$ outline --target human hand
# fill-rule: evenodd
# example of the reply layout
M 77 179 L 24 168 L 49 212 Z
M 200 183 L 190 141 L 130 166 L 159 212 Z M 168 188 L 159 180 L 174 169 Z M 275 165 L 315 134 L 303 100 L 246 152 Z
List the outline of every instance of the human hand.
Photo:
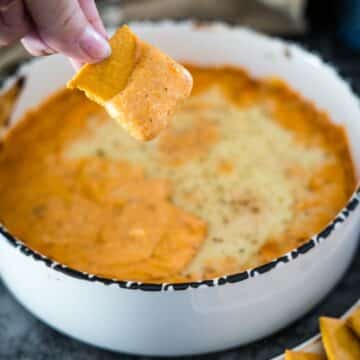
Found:
M 111 49 L 107 41 L 107 35 L 101 20 L 94 0 L 0 0 L 0 46 L 6 46 L 20 39 L 23 45 L 29 53 L 35 56 L 40 56 L 61 53 L 71 58 L 75 67 L 79 67 L 84 63 L 95 63 L 111 55 Z

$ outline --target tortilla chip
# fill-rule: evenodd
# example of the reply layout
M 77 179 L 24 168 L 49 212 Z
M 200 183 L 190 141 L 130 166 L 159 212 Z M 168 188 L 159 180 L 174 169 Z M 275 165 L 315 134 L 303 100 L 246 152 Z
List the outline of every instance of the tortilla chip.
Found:
M 298 352 L 292 351 L 287 350 L 285 353 L 285 360 L 323 360 L 324 358 L 322 355 L 318 354 L 302 352 Z
M 197 252 L 204 240 L 206 235 L 206 224 L 198 218 L 174 206 L 170 203 L 166 201 L 159 202 L 158 205 L 145 209 L 146 204 L 136 204 L 124 208 L 127 210 L 126 219 L 129 220 L 129 211 L 133 211 L 134 219 L 138 221 L 138 227 L 135 222 L 131 220 L 132 228 L 128 229 L 128 233 L 133 235 L 126 245 L 126 256 L 124 256 L 124 262 L 119 262 L 112 264 L 108 264 L 106 273 L 94 271 L 96 274 L 108 277 L 113 277 L 115 273 L 118 278 L 145 281 L 157 282 L 164 278 L 168 278 L 182 271 L 191 260 Z M 120 218 L 117 222 L 107 224 L 106 229 L 114 234 L 107 234 L 112 237 L 117 236 L 121 239 L 121 246 L 117 251 L 123 251 L 125 236 L 119 230 L 126 229 Z M 138 214 L 147 211 L 151 211 L 153 216 L 144 216 L 140 219 L 135 218 Z M 140 261 L 140 253 L 144 260 Z M 149 222 L 144 222 L 145 219 L 149 219 Z M 138 259 L 138 262 L 133 261 Z
M 347 320 L 347 324 L 360 339 L 360 308 L 359 306 Z
M 351 330 L 347 328 L 345 320 L 336 319 L 325 317 L 320 317 L 320 326 L 322 337 L 323 344 L 326 351 L 327 356 L 329 360 L 360 360 L 360 342 L 352 332 Z
M 122 26 L 110 41 L 112 48 L 112 54 L 109 59 L 97 64 L 86 64 L 68 84 L 68 88 L 77 88 L 85 92 L 88 97 L 105 107 L 110 116 L 116 120 L 134 137 L 139 140 L 149 140 L 153 138 L 162 130 L 168 126 L 169 120 L 175 111 L 178 104 L 190 95 L 192 88 L 192 77 L 186 69 L 158 49 L 138 39 L 127 26 Z
M 76 88 L 84 91 L 87 97 L 101 105 L 113 97 L 125 88 L 130 75 L 135 67 L 135 63 L 137 44 L 137 39 L 128 26 L 125 25 L 117 30 L 115 34 L 109 41 L 112 49 L 112 53 L 110 57 L 99 63 L 93 64 L 85 64 L 74 77 L 68 82 L 67 87 L 72 89 Z
M 22 77 L 17 79 L 13 85 L 4 92 L 0 94 L 0 128 L 6 128 L 9 124 L 10 118 L 13 111 L 16 103 L 19 97 L 24 86 L 24 78 Z

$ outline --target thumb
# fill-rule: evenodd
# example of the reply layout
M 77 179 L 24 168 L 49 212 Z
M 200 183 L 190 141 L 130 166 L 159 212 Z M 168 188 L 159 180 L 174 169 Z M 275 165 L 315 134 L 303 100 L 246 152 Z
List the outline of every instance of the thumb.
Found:
M 28 12 L 31 16 L 41 40 L 50 48 L 56 51 L 64 54 L 78 61 L 91 63 L 99 61 L 109 56 L 112 51 L 108 43 L 93 27 L 89 22 L 83 12 L 77 0 L 60 0 L 54 1 L 32 0 L 25 0 Z

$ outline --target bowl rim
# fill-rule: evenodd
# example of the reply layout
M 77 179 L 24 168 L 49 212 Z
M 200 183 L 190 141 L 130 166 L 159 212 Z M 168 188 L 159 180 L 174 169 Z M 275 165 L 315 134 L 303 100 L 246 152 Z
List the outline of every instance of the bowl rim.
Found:
M 299 246 L 279 257 L 259 266 L 251 268 L 241 272 L 222 276 L 207 280 L 192 281 L 179 283 L 157 283 L 112 279 L 99 276 L 77 270 L 60 263 L 32 249 L 19 239 L 10 233 L 10 232 L 0 221 L 0 233 L 8 243 L 24 255 L 31 258 L 35 261 L 42 263 L 49 268 L 72 278 L 83 281 L 100 283 L 104 285 L 116 285 L 122 289 L 147 291 L 152 292 L 182 291 L 207 287 L 213 287 L 236 284 L 255 277 L 266 274 L 282 265 L 288 264 L 300 257 L 307 254 L 318 246 L 345 223 L 355 211 L 360 203 L 360 184 L 359 184 L 345 205 L 331 221 L 319 232 L 314 235 L 307 241 Z M 240 31 L 244 32 L 254 33 L 262 37 L 271 42 L 284 44 L 301 51 L 307 55 L 315 57 L 321 66 L 333 72 L 339 80 L 346 86 L 348 91 L 357 101 L 360 108 L 360 100 L 351 88 L 349 82 L 340 75 L 332 65 L 326 62 L 318 55 L 310 50 L 306 50 L 301 46 L 290 41 L 281 39 L 261 33 L 255 31 L 242 26 L 228 24 L 223 22 L 213 21 L 206 22 L 195 20 L 161 20 L 157 21 L 130 22 L 130 25 L 139 26 L 161 26 L 165 25 L 180 26 L 190 25 L 198 30 L 220 29 L 225 31 L 234 32 Z M 1 87 L 0 91 L 6 88 L 10 82 L 11 83 L 22 77 L 26 77 L 24 70 L 31 66 L 33 62 L 39 61 L 35 57 L 22 62 L 18 68 L 11 73 Z

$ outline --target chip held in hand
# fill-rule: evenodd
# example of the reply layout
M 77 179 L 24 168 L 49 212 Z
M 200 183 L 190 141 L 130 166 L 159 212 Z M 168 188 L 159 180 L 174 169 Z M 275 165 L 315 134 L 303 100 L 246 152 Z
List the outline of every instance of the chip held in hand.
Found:
M 155 47 L 139 39 L 127 25 L 120 27 L 110 41 L 112 53 L 108 59 L 96 64 L 86 64 L 79 71 L 67 84 L 68 88 L 76 88 L 85 92 L 86 96 L 104 107 L 111 117 L 118 121 L 134 138 L 144 141 L 150 140 L 157 136 L 168 124 L 178 105 L 191 94 L 193 82 L 191 75 L 184 67 Z

